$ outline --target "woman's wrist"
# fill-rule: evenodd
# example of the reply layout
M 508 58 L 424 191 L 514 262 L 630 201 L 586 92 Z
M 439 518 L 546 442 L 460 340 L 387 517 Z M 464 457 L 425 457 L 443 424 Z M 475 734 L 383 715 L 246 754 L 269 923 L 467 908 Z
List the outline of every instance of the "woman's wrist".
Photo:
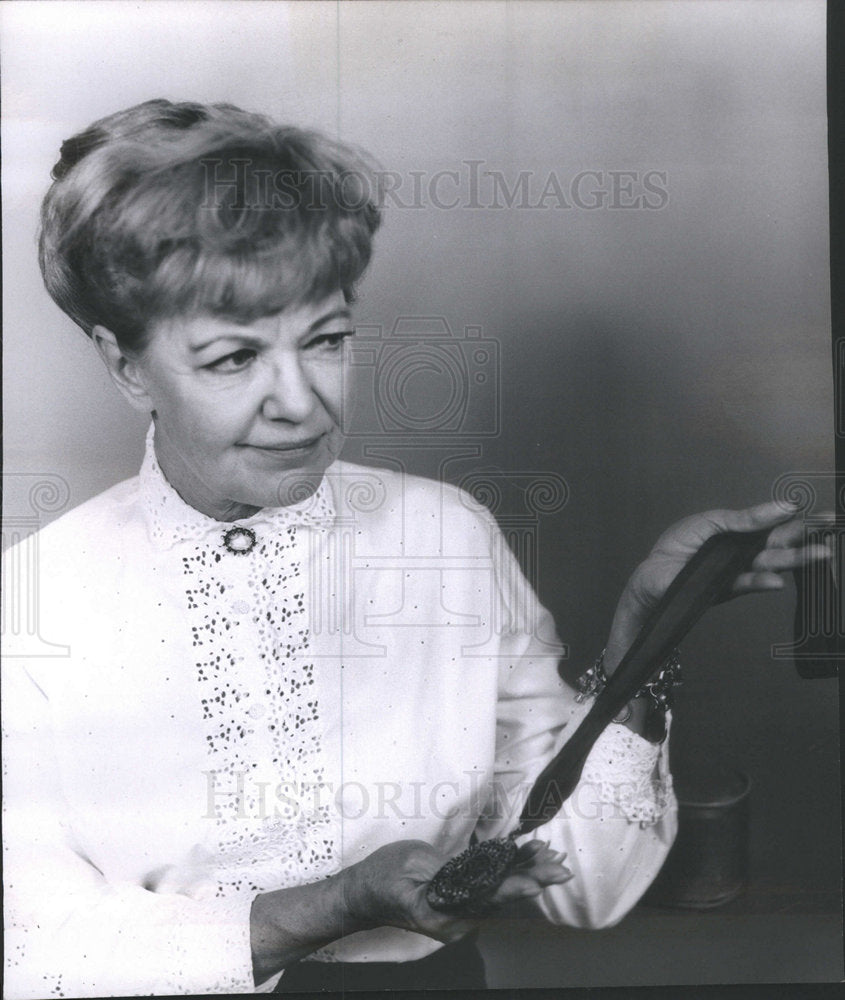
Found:
M 356 879 L 353 867 L 315 883 L 259 894 L 253 902 L 250 917 L 250 929 L 254 979 L 257 985 L 295 961 L 329 943 L 369 926 L 356 915 L 361 911 L 356 908 Z
M 602 660 L 604 672 L 609 679 L 612 675 L 633 643 L 647 617 L 647 613 L 642 604 L 635 596 L 633 590 L 633 583 L 636 578 L 636 571 L 617 604 Z M 647 698 L 633 698 L 628 704 L 629 711 L 620 722 L 632 731 L 646 738 L 653 727 L 650 718 L 653 709 Z
M 672 705 L 674 687 L 683 683 L 678 649 L 673 649 L 649 680 L 642 685 L 615 716 L 613 721 L 626 726 L 652 742 L 662 742 L 666 734 L 666 714 Z M 593 665 L 577 679 L 578 693 L 575 700 L 582 703 L 588 698 L 601 696 L 610 681 L 604 665 L 607 650 L 603 650 Z
M 345 912 L 350 923 L 354 924 L 356 930 L 362 930 L 381 925 L 385 921 L 377 919 L 374 915 L 379 912 L 377 894 L 367 876 L 368 869 L 367 858 L 345 869 L 342 873 L 344 879 L 342 888 Z
M 639 735 L 647 737 L 649 708 L 644 698 L 632 697 L 617 715 L 613 721 L 626 727 Z M 576 701 L 581 702 L 586 701 L 590 697 L 597 697 L 605 687 L 608 677 L 603 665 L 607 651 L 603 651 L 593 666 L 578 679 L 579 693 L 576 697 Z
M 627 587 L 621 597 L 615 611 L 604 653 L 604 670 L 608 677 L 612 675 L 633 642 L 640 630 L 645 619 L 643 608 L 630 592 L 630 587 Z

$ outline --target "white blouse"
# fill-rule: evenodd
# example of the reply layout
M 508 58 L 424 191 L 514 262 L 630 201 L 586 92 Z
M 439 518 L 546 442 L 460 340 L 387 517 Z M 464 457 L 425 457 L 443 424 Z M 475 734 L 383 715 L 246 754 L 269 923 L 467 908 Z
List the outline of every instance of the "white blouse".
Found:
M 39 533 L 35 561 L 31 539 L 5 554 L 22 591 L 38 595 L 38 630 L 61 655 L 7 657 L 4 682 L 4 852 L 7 997 L 236 993 L 272 990 L 278 976 L 256 987 L 252 975 L 248 913 L 257 893 L 320 880 L 398 839 L 424 839 L 448 856 L 460 852 L 474 832 L 483 840 L 513 828 L 531 784 L 586 710 L 556 673 L 561 650 L 550 615 L 539 605 L 490 513 L 455 488 L 413 476 L 336 462 L 313 497 L 236 522 L 256 535 L 251 552 L 236 552 L 228 528 L 187 506 L 160 474 L 150 438 L 141 474 L 77 508 Z M 665 749 L 611 724 L 590 754 L 579 786 L 556 818 L 534 834 L 567 853 L 574 879 L 546 890 L 538 902 L 550 920 L 586 927 L 613 925 L 636 903 L 659 869 L 676 833 L 676 811 Z M 316 960 L 383 961 L 419 959 L 441 945 L 427 936 L 387 927 L 349 935 L 311 956 Z

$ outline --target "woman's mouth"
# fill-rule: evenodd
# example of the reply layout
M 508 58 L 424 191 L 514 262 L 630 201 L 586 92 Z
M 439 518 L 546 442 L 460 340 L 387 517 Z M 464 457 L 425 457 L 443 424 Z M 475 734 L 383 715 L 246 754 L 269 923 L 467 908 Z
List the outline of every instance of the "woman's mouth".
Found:
M 307 453 L 315 448 L 323 438 L 323 434 L 300 441 L 272 443 L 246 443 L 242 446 L 261 452 L 277 455 L 287 455 L 294 456 Z

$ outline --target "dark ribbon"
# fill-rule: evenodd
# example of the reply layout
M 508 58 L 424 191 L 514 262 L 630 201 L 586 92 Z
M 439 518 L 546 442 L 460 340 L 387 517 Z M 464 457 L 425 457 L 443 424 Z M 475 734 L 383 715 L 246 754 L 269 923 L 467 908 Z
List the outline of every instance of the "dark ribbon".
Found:
M 750 532 L 723 532 L 708 539 L 678 574 L 641 629 L 630 648 L 571 737 L 537 779 L 528 796 L 516 829 L 502 840 L 475 844 L 442 867 L 430 884 L 426 899 L 432 907 L 445 912 L 475 914 L 482 912 L 514 864 L 515 852 L 495 849 L 490 845 L 510 842 L 551 820 L 577 786 L 586 758 L 602 731 L 660 667 L 709 606 L 725 597 L 733 578 L 750 568 L 755 556 L 764 548 L 769 530 Z

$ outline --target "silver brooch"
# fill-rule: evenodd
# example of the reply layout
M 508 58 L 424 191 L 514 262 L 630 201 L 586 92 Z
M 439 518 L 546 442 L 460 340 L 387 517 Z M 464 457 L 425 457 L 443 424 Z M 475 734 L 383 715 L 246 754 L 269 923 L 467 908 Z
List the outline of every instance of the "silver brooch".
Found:
M 256 544 L 256 535 L 251 529 L 240 526 L 235 526 L 224 532 L 223 539 L 226 550 L 234 554 L 244 555 L 250 552 Z

